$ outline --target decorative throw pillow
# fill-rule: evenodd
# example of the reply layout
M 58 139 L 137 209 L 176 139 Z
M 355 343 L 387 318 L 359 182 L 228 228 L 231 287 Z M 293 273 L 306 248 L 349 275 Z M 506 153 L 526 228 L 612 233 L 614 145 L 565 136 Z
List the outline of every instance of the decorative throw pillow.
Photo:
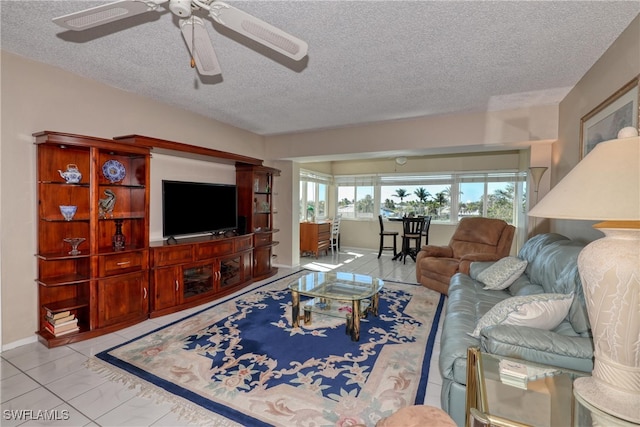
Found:
M 478 274 L 477 280 L 485 284 L 484 289 L 497 290 L 501 290 L 507 288 L 516 280 L 520 277 L 527 267 L 528 261 L 515 257 L 506 257 L 499 260 Z
M 492 308 L 479 320 L 475 329 L 470 335 L 478 338 L 482 329 L 489 326 L 503 324 L 526 326 L 541 329 L 549 330 L 553 329 L 559 325 L 567 315 L 570 309 L 574 296 L 573 294 L 558 294 L 546 293 L 541 294 L 511 297 L 501 301 Z

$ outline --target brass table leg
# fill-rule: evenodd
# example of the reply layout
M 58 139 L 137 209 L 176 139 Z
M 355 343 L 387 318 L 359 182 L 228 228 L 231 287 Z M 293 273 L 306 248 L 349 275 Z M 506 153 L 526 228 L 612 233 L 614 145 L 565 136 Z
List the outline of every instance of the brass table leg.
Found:
M 467 363 L 466 384 L 467 382 L 466 391 L 466 403 L 465 426 L 470 427 L 472 424 L 471 409 L 477 409 L 478 405 L 478 385 L 477 381 L 478 379 L 477 366 L 480 355 L 479 347 L 469 347 L 467 351 Z
M 379 292 L 375 294 L 374 294 L 372 298 L 371 304 L 369 309 L 374 316 L 378 316 L 379 296 Z
M 299 294 L 297 291 L 291 290 L 292 306 L 292 327 L 299 327 Z
M 352 308 L 351 319 L 352 323 L 351 328 L 351 337 L 352 341 L 359 341 L 360 333 L 360 300 L 352 300 Z

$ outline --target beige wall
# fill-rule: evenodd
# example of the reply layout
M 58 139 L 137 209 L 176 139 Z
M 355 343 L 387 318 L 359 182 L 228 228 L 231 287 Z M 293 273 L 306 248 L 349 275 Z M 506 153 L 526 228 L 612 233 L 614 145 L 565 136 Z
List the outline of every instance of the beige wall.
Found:
M 640 16 L 638 16 L 604 54 L 575 86 L 560 104 L 559 117 L 559 130 L 558 141 L 554 144 L 551 175 L 552 185 L 557 183 L 579 162 L 580 156 L 579 140 L 580 136 L 580 119 L 632 79 L 640 74 Z M 592 240 L 602 237 L 602 233 L 591 228 L 593 222 L 579 221 L 556 220 L 551 222 L 551 230 L 571 237 Z M 594 198 L 606 198 L 606 195 L 594 194 Z
M 393 158 L 383 159 L 374 159 L 359 161 L 350 161 L 332 162 L 331 174 L 336 175 L 391 173 L 414 173 L 468 171 L 482 171 L 498 169 L 518 169 L 520 153 L 517 149 L 498 152 L 449 155 L 410 157 L 405 165 L 397 166 Z M 310 164 L 305 166 L 314 166 Z
M 558 109 L 557 105 L 514 110 L 439 116 L 408 120 L 402 120 L 328 130 L 266 137 L 270 157 L 286 159 L 296 158 L 307 159 L 314 156 L 353 156 L 374 153 L 414 150 L 427 154 L 438 154 L 456 152 L 463 153 L 473 151 L 521 148 L 540 141 L 553 140 L 557 139 Z
M 33 339 L 37 326 L 37 287 L 34 281 L 36 277 L 36 217 L 35 148 L 33 144 L 32 133 L 44 130 L 56 131 L 107 138 L 133 133 L 193 144 L 260 158 L 265 157 L 264 142 L 262 137 L 206 118 L 88 80 L 59 69 L 24 59 L 2 51 L 1 62 L 2 112 L 0 181 L 2 200 L 0 215 L 2 237 L 0 241 L 1 263 L 2 344 L 14 343 L 24 339 Z M 152 159 L 153 207 L 158 210 L 158 183 L 166 172 L 170 176 L 211 179 L 209 173 L 222 177 L 216 170 L 219 166 L 208 164 L 196 166 L 192 163 L 172 160 L 162 156 Z M 156 211 L 151 213 L 151 234 L 157 236 L 161 235 L 161 222 Z M 231 171 L 231 182 L 236 179 Z

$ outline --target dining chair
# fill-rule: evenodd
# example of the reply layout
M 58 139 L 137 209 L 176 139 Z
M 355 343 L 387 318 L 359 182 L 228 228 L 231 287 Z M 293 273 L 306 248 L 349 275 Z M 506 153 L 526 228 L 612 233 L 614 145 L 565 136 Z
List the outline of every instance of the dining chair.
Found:
M 402 251 L 403 264 L 404 262 L 406 265 L 406 258 L 408 254 L 415 262 L 417 253 L 420 251 L 423 231 L 426 220 L 426 217 L 407 217 L 403 219 Z
M 394 259 L 398 256 L 397 249 L 397 237 L 400 233 L 396 231 L 385 231 L 384 226 L 382 214 L 378 216 L 379 220 L 380 230 L 379 234 L 380 238 L 378 258 L 380 258 L 383 251 L 386 250 L 393 250 Z M 385 246 L 385 238 L 390 237 L 393 239 L 393 246 Z
M 340 229 L 341 215 L 337 215 L 332 221 L 330 241 L 330 248 L 333 253 L 334 249 L 339 253 L 340 245 Z
M 424 236 L 425 240 L 423 244 L 428 246 L 429 242 L 429 230 L 432 217 L 430 216 L 422 216 L 425 220 L 424 227 L 423 225 L 422 235 Z

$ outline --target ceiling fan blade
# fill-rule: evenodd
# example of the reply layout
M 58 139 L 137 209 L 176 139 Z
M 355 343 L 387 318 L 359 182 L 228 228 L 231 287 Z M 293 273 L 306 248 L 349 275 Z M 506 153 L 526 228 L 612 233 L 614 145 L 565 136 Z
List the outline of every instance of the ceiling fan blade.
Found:
M 195 16 L 190 17 L 192 18 L 179 20 L 182 33 L 190 53 L 195 60 L 196 66 L 199 73 L 203 75 L 217 75 L 221 74 L 221 69 L 210 38 L 202 20 Z
M 220 1 L 215 1 L 209 7 L 209 14 L 212 19 L 222 25 L 282 54 L 295 60 L 303 59 L 307 54 L 308 47 L 307 43 L 251 15 L 225 3 Z
M 157 9 L 160 4 L 164 3 L 169 0 L 121 0 L 116 2 L 91 8 L 52 19 L 53 22 L 61 26 L 70 30 L 79 31 L 95 27 L 107 23 L 115 21 Z

